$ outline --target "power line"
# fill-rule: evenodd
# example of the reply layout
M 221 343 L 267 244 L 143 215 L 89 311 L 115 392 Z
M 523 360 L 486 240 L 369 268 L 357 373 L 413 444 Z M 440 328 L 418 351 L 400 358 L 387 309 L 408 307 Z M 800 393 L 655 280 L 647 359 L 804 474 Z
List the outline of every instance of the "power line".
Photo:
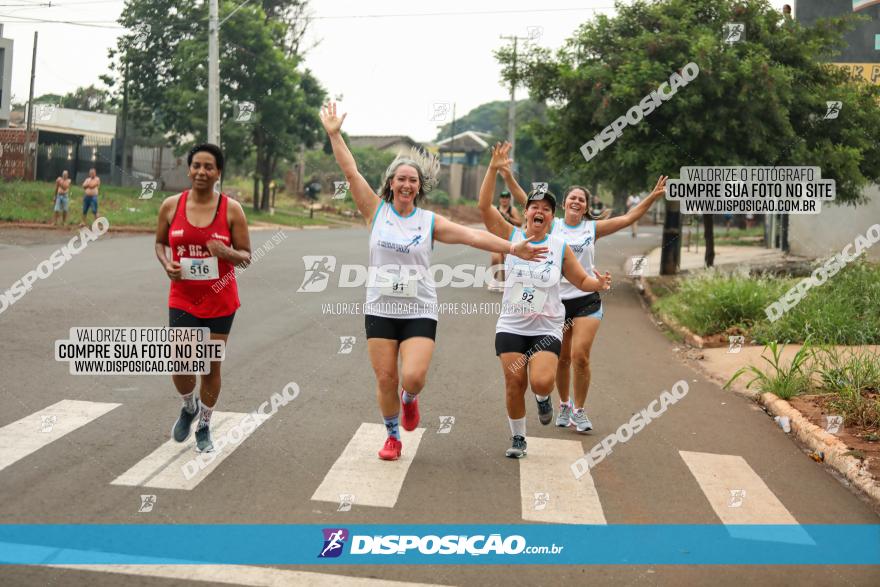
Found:
M 16 19 L 17 21 L 10 24 L 29 23 L 54 24 L 65 24 L 69 25 L 91 27 L 95 28 L 116 29 L 124 29 L 126 28 L 118 25 L 114 26 L 107 26 L 107 24 L 114 23 L 118 21 L 72 21 L 48 19 L 41 19 L 33 17 L 23 17 L 7 14 L 0 14 L 0 17 Z
M 614 6 L 602 6 L 604 7 L 582 8 L 563 8 L 529 9 L 495 10 L 473 11 L 459 11 L 443 12 L 421 13 L 402 13 L 378 14 L 323 16 L 306 17 L 310 20 L 351 19 L 366 18 L 412 17 L 449 16 L 486 15 L 507 14 L 535 13 L 554 12 L 587 11 L 594 11 L 610 9 L 614 9 Z

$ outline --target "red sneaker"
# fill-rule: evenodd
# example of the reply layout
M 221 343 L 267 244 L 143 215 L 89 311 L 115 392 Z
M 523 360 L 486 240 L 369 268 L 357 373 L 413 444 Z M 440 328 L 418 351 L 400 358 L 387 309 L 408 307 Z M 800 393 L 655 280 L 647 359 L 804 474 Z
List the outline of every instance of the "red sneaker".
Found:
M 396 460 L 400 457 L 402 450 L 402 442 L 394 437 L 389 436 L 386 441 L 383 447 L 378 454 L 379 458 L 383 460 Z
M 403 403 L 403 392 L 401 389 L 400 397 L 401 395 L 402 412 L 400 420 L 400 423 L 404 430 L 409 431 L 415 430 L 420 420 L 420 416 L 418 406 L 418 400 L 417 396 L 410 404 Z

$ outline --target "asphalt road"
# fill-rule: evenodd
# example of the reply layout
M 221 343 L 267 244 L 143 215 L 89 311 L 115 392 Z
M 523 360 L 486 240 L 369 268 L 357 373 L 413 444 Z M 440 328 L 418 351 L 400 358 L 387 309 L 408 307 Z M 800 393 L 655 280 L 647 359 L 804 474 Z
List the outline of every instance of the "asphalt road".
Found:
M 380 424 L 361 315 L 335 313 L 336 304 L 363 303 L 363 288 L 337 288 L 338 269 L 323 292 L 296 293 L 304 278 L 304 255 L 334 256 L 340 265 L 367 263 L 366 229 L 293 231 L 240 278 L 241 308 L 236 317 L 223 370 L 223 388 L 217 411 L 248 413 L 293 380 L 302 393 L 253 433 L 190 490 L 112 484 L 165 443 L 180 406 L 167 376 L 73 376 L 65 363 L 54 361 L 54 341 L 67 338 L 70 327 L 166 325 L 168 280 L 154 258 L 151 236 L 101 237 L 0 315 L 0 429 L 65 400 L 120 405 L 0 469 L 0 519 L 5 523 L 237 523 L 342 524 L 457 523 L 518 524 L 543 514 L 523 493 L 537 473 L 526 462 L 543 463 L 539 449 L 521 462 L 503 458 L 509 443 L 501 370 L 493 349 L 495 315 L 461 310 L 440 317 L 436 350 L 421 401 L 423 434 L 414 457 L 407 439 L 411 461 L 391 507 L 366 506 L 373 488 L 357 486 L 350 510 L 312 497 L 328 477 L 344 475 L 334 468 L 363 423 Z M 533 404 L 529 403 L 528 437 L 579 443 L 585 452 L 681 379 L 689 384 L 688 395 L 600 463 L 591 473 L 597 497 L 590 507 L 610 524 L 720 524 L 729 515 L 790 516 L 800 524 L 877 524 L 873 509 L 805 454 L 754 405 L 705 379 L 677 358 L 672 341 L 656 328 L 621 269 L 628 256 L 644 253 L 659 243 L 659 229 L 645 226 L 639 239 L 624 232 L 598 241 L 598 266 L 616 275 L 615 289 L 607 295 L 605 317 L 593 350 L 593 382 L 587 407 L 595 429 L 589 436 L 539 424 Z M 398 567 L 282 568 L 333 575 L 446 585 L 535 585 L 574 581 L 613 585 L 878 585 L 880 570 L 875 567 L 650 566 Z M 0 233 L 0 285 L 5 289 L 51 254 L 67 238 L 58 233 L 34 234 L 13 230 Z M 16 567 L 3 569 L 1 583 L 8 585 L 117 585 L 123 575 L 73 569 Z M 750 488 L 743 505 L 713 506 L 712 478 L 732 490 L 724 472 L 734 470 Z M 219 582 L 225 574 L 152 577 L 134 569 L 124 579 L 128 585 L 175 585 Z M 466 304 L 500 302 L 500 296 L 481 288 L 442 288 L 440 302 Z M 487 263 L 489 255 L 461 246 L 437 245 L 434 263 Z M 317 583 L 306 575 L 282 574 L 283 580 L 247 584 Z M 547 486 L 549 503 L 565 502 L 564 490 Z M 140 512 L 143 493 L 157 496 L 151 512 Z M 350 354 L 340 354 L 340 337 L 357 338 Z M 272 232 L 252 232 L 254 249 L 262 245 Z M 438 433 L 442 416 L 456 418 L 447 433 Z M 557 513 L 573 520 L 579 512 L 562 508 Z M 334 314 L 327 314 L 321 304 L 333 304 Z M 64 426 L 65 411 L 55 425 Z

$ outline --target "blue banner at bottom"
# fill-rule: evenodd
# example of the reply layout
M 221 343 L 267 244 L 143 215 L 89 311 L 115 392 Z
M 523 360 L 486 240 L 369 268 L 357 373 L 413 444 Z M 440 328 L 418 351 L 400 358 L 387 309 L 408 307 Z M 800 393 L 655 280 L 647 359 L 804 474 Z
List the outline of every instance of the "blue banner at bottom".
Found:
M 0 524 L 0 564 L 219 564 L 274 565 L 497 564 L 656 565 L 880 565 L 880 525 L 426 525 L 351 525 L 330 527 L 326 525 L 26 525 Z

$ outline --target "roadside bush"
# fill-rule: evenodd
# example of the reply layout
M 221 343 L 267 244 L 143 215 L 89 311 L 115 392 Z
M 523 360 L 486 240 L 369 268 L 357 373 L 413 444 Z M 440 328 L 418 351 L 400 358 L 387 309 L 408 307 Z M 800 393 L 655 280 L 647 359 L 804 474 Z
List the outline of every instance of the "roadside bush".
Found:
M 821 286 L 810 289 L 800 302 L 775 322 L 771 323 L 765 319 L 751 333 L 757 341 L 765 343 L 771 340 L 802 341 L 807 337 L 818 344 L 861 345 L 868 344 L 880 344 L 880 266 L 861 261 L 850 264 Z M 794 280 L 789 287 L 798 282 Z M 789 288 L 784 288 L 782 294 Z
M 722 332 L 732 327 L 739 327 L 747 330 L 760 320 L 766 319 L 764 308 L 779 297 L 789 286 L 787 281 L 761 277 L 752 277 L 740 274 L 726 275 L 712 271 L 683 279 L 679 282 L 677 291 L 669 296 L 659 299 L 656 305 L 657 310 L 668 315 L 696 334 L 705 335 Z

